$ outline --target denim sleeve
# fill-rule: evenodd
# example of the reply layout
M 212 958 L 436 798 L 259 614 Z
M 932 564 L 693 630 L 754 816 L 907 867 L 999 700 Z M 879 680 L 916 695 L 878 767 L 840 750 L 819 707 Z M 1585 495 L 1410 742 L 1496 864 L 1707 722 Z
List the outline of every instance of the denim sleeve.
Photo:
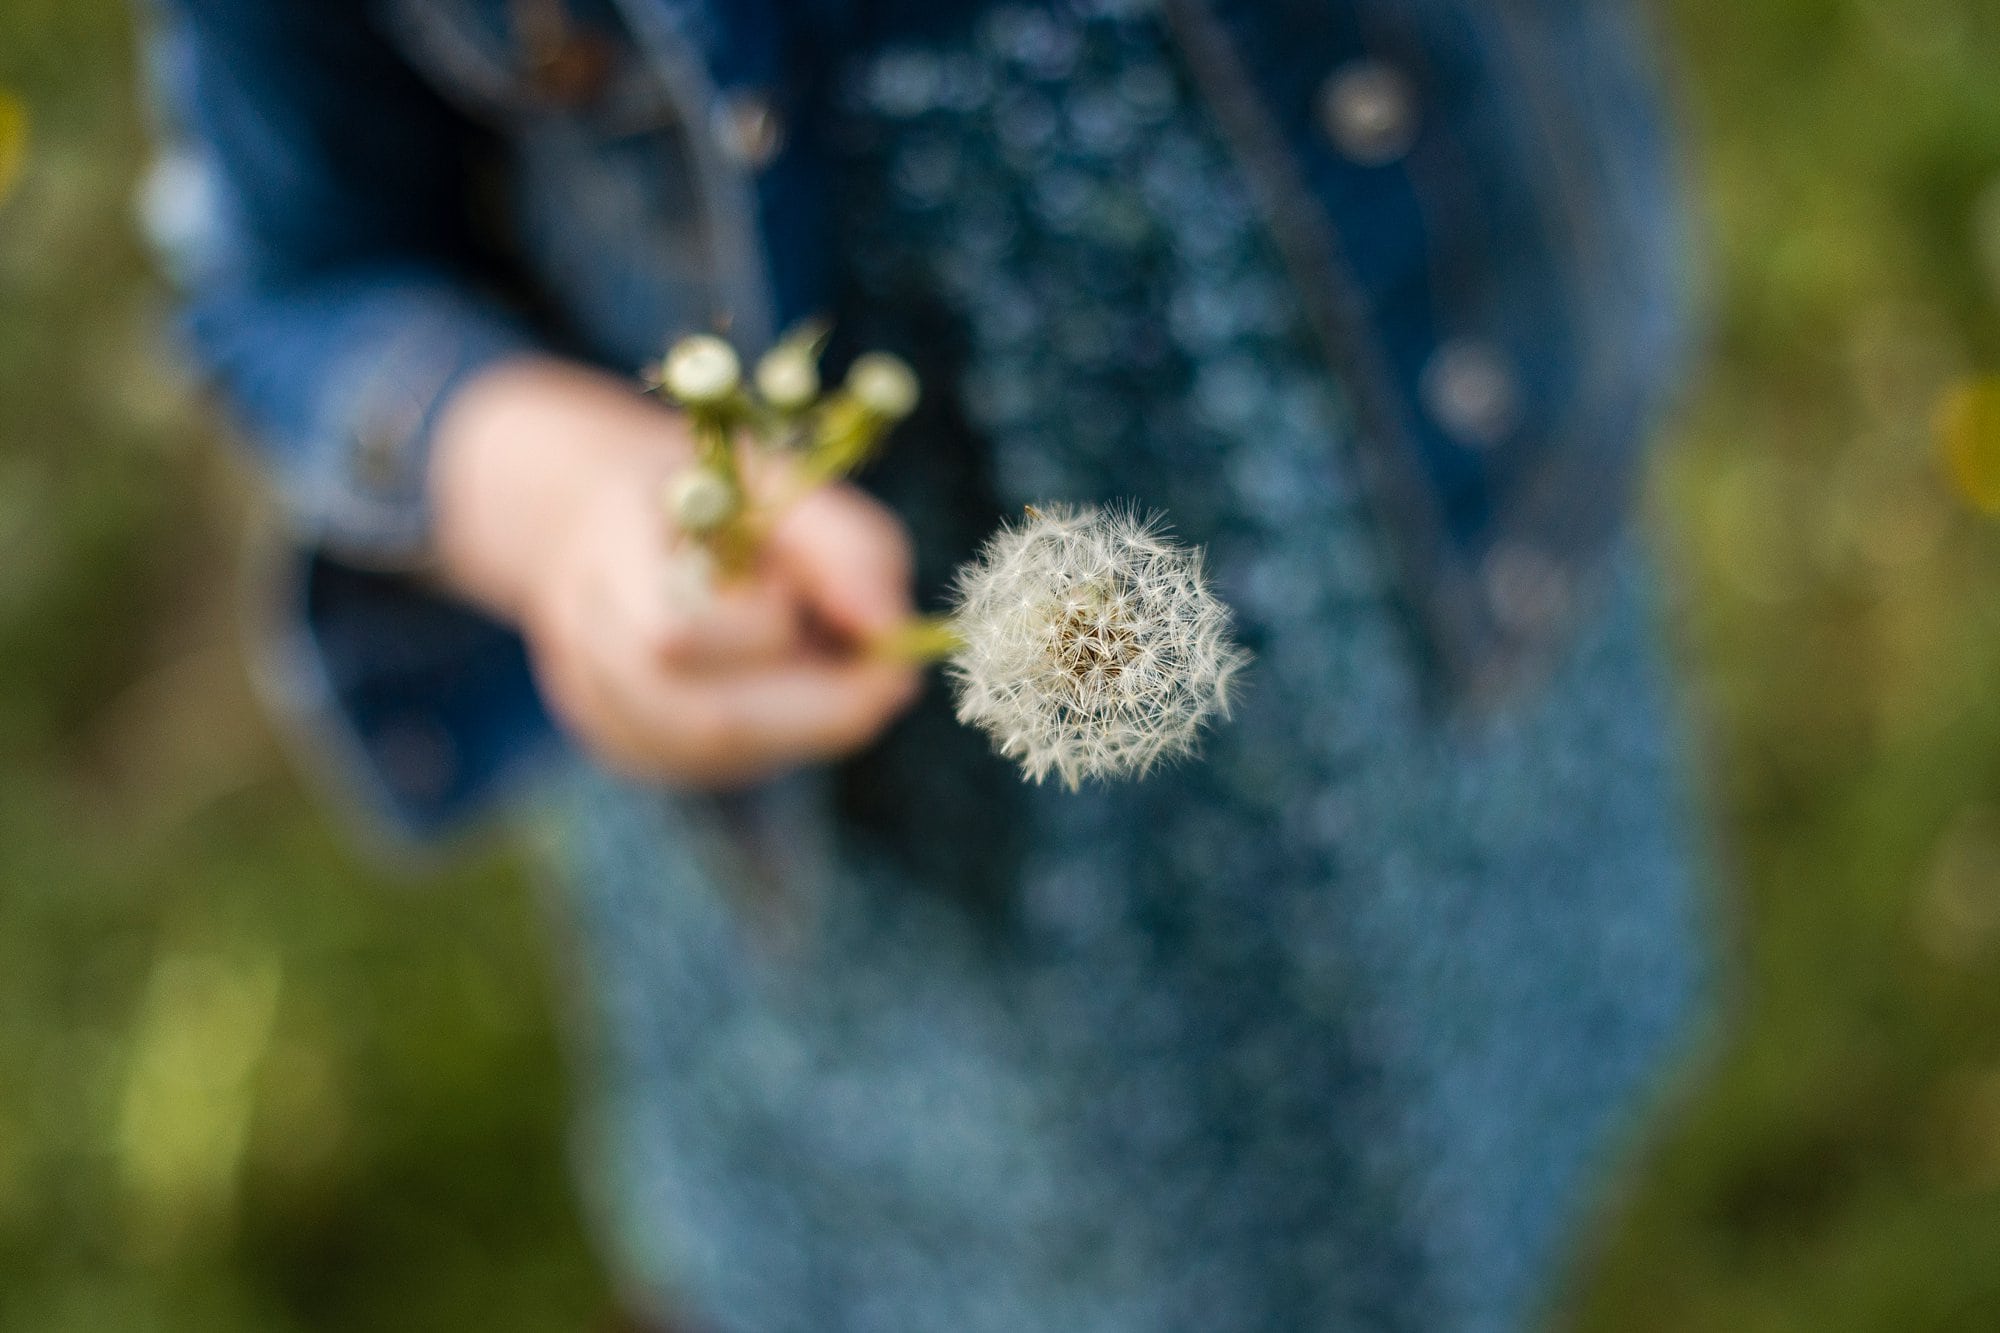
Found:
M 186 328 L 192 350 L 257 445 L 304 539 L 373 566 L 408 563 L 424 550 L 426 445 L 437 410 L 461 381 L 496 360 L 534 347 L 531 331 L 480 287 L 479 245 L 470 210 L 471 174 L 484 149 L 475 130 L 418 80 L 363 17 L 367 7 L 282 0 L 158 0 L 162 21 L 152 57 L 171 169 L 154 176 L 154 229 L 191 298 Z
M 364 18 L 367 6 L 301 0 L 154 0 L 155 34 L 149 52 L 163 151 L 143 198 L 148 227 L 187 297 L 185 334 L 200 368 L 215 383 L 277 488 L 292 530 L 266 623 L 258 624 L 263 682 L 311 761 L 373 832 L 430 838 L 492 804 L 551 736 L 514 633 L 439 592 L 422 577 L 428 526 L 425 477 L 432 424 L 457 385 L 485 367 L 538 346 L 533 331 L 492 294 L 472 213 L 475 164 L 489 155 L 477 131 L 422 84 Z

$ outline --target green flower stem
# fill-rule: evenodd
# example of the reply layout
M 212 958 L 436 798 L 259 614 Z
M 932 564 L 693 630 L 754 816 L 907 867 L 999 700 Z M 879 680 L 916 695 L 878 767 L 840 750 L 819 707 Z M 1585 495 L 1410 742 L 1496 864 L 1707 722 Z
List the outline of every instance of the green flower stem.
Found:
M 876 638 L 868 646 L 869 654 L 880 659 L 918 664 L 927 664 L 945 660 L 964 647 L 964 640 L 952 619 L 946 615 L 914 618 Z
M 754 561 L 760 537 L 748 513 L 747 492 L 732 438 L 732 414 L 723 405 L 689 407 L 691 430 L 697 450 L 698 466 L 708 469 L 727 484 L 733 504 L 726 518 L 707 532 L 691 535 L 708 547 L 724 575 L 744 572 Z
M 691 429 L 700 463 L 728 481 L 732 489 L 740 496 L 743 488 L 735 452 L 730 440 L 729 424 L 722 412 L 715 407 L 703 406 L 689 409 Z
M 870 459 L 894 422 L 841 393 L 828 401 L 822 409 L 800 468 L 800 485 L 808 490 L 843 479 L 855 472 Z

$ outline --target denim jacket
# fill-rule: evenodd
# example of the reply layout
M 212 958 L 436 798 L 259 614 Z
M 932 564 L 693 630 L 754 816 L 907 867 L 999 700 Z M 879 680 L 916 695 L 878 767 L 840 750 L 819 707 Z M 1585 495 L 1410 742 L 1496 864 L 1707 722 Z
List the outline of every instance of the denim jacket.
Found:
M 389 827 L 422 836 L 448 827 L 515 785 L 554 739 L 517 636 L 445 595 L 426 574 L 425 458 L 430 427 L 455 387 L 501 358 L 547 349 L 630 372 L 682 332 L 721 327 L 749 351 L 827 301 L 826 166 L 814 107 L 842 52 L 972 18 L 973 0 L 509 0 L 162 0 L 151 57 L 165 128 L 147 213 L 189 298 L 188 336 L 274 476 L 291 524 L 265 676 L 309 738 Z M 1366 471 L 1446 697 L 1476 704 L 1525 679 L 1559 641 L 1626 515 L 1642 443 L 1684 350 L 1686 284 L 1672 160 L 1644 25 L 1630 0 L 1154 0 L 1218 121 L 1354 403 Z

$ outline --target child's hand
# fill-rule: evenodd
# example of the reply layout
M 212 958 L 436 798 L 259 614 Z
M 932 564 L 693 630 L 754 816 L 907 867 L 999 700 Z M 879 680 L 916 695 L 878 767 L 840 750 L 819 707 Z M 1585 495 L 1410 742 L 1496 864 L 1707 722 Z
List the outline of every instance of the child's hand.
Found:
M 544 694 L 570 730 L 603 761 L 628 773 L 696 786 L 732 785 L 860 748 L 912 701 L 920 683 L 914 669 L 864 656 L 856 648 L 910 616 L 910 552 L 901 526 L 888 511 L 850 487 L 833 487 L 809 495 L 778 519 L 753 569 L 708 587 L 676 575 L 676 551 L 661 500 L 663 486 L 692 456 L 682 421 L 606 377 L 555 362 L 500 366 L 460 392 L 441 421 L 432 478 L 440 554 L 447 576 L 462 592 L 522 627 Z

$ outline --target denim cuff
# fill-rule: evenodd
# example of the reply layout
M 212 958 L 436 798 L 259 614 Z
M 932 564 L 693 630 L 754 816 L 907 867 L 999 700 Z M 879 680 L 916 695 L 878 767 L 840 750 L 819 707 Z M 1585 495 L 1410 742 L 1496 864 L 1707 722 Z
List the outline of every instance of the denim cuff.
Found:
M 347 336 L 324 377 L 295 473 L 285 479 L 289 506 L 303 541 L 365 568 L 405 568 L 426 562 L 431 528 L 427 478 L 434 430 L 457 389 L 496 363 L 542 350 L 534 337 L 505 314 L 460 291 L 425 286 L 356 295 L 346 314 Z

